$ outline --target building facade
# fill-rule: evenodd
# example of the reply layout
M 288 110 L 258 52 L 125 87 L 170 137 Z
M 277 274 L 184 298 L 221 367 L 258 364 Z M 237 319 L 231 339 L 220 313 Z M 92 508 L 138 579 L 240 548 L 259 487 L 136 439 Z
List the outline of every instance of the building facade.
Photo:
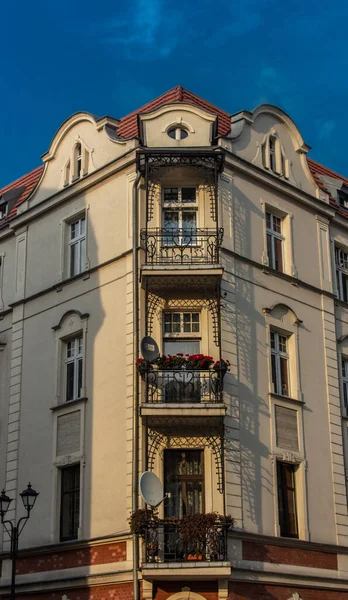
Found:
M 0 482 L 13 501 L 6 517 L 17 520 L 23 514 L 18 495 L 29 480 L 41 494 L 21 536 L 17 568 L 17 597 L 25 599 L 103 600 L 108 598 L 132 600 L 342 600 L 348 598 L 348 526 L 347 503 L 348 442 L 348 180 L 307 158 L 308 148 L 294 122 L 281 109 L 267 104 L 232 116 L 179 86 L 120 120 L 78 112 L 61 125 L 43 159 L 43 165 L 0 191 Z M 144 512 L 138 477 L 148 469 L 160 478 L 166 498 L 154 513 Z M 8 597 L 11 569 L 8 538 L 3 534 L 0 596 Z M 142 337 L 151 335 L 160 347 L 160 358 L 151 365 L 140 360 Z

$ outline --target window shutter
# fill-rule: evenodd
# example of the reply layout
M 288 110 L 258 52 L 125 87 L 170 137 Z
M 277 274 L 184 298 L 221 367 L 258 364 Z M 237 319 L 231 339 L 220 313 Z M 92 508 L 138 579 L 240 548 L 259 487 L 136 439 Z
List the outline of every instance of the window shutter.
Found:
M 57 430 L 57 456 L 61 456 L 80 451 L 80 411 L 75 411 L 58 417 Z
M 297 418 L 297 411 L 283 407 L 276 404 L 275 409 L 276 433 L 276 444 L 278 448 L 282 448 L 287 450 L 298 451 L 299 449 Z

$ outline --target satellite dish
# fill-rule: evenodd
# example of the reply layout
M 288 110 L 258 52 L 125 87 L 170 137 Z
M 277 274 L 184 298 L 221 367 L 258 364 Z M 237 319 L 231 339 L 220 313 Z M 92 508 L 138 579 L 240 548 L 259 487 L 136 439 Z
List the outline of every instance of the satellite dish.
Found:
M 139 485 L 141 494 L 145 502 L 149 505 L 153 507 L 157 507 L 165 498 L 163 494 L 163 488 L 162 484 L 158 478 L 152 471 L 146 471 L 141 474 L 140 479 Z
M 141 353 L 145 361 L 152 363 L 159 355 L 159 350 L 158 346 L 156 342 L 153 338 L 149 336 L 145 336 L 141 341 Z

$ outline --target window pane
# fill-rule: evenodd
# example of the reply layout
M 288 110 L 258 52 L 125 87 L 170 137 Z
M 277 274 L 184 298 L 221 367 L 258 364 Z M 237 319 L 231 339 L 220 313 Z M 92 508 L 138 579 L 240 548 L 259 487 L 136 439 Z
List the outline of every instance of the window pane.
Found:
M 77 274 L 78 274 L 78 243 L 76 243 L 70 246 L 70 275 L 71 277 Z
M 272 377 L 272 381 L 274 393 L 279 393 L 279 388 L 277 378 L 276 360 L 276 356 L 273 354 L 271 354 L 271 363 Z
M 288 361 L 285 357 L 280 357 L 280 361 L 281 383 L 281 390 L 280 394 L 288 396 L 289 395 L 288 376 Z
M 272 236 L 269 234 L 267 234 L 267 254 L 269 267 L 274 268 L 275 263 L 273 254 L 272 241 Z
M 84 269 L 85 267 L 86 251 L 86 242 L 85 238 L 80 241 L 80 259 L 79 270 L 80 274 Z
M 80 223 L 80 234 L 83 235 L 85 234 L 85 226 L 86 222 L 85 218 L 81 218 Z
M 346 302 L 348 302 L 348 276 L 343 273 L 342 274 L 342 280 L 343 296 L 342 300 Z
M 77 227 L 78 223 L 72 223 L 70 227 L 70 238 L 73 239 L 76 237 L 77 233 Z
M 282 250 L 282 242 L 279 238 L 274 238 L 274 247 L 275 257 L 274 255 L 275 264 L 274 268 L 278 271 L 283 272 Z
M 185 244 L 197 244 L 196 227 L 196 212 L 183 212 L 182 217 L 182 228 L 183 232 L 182 243 Z
M 278 499 L 280 534 L 286 537 L 298 537 L 297 522 L 296 497 L 295 482 L 295 475 L 294 477 L 295 466 L 289 464 L 278 462 L 277 465 L 277 477 Z
M 275 349 L 275 333 L 271 331 L 270 335 L 271 343 L 271 348 L 274 349 Z
M 75 465 L 61 469 L 61 494 L 60 517 L 60 537 L 61 541 L 73 539 L 77 539 L 78 535 L 79 519 L 80 487 L 80 465 Z
M 82 394 L 82 379 L 83 365 L 83 361 L 81 357 L 78 361 L 78 397 L 81 398 Z
M 279 339 L 279 348 L 280 352 L 286 353 L 287 351 L 287 338 L 284 336 L 279 335 L 278 337 Z
M 192 332 L 197 333 L 195 332 L 199 332 L 199 313 L 192 313 Z
M 164 202 L 177 202 L 178 200 L 178 188 L 164 188 Z
M 192 187 L 190 188 L 182 188 L 182 202 L 195 202 L 196 200 L 196 188 Z
M 165 503 L 165 517 L 175 516 L 176 517 L 182 517 L 188 514 L 203 512 L 204 477 L 203 468 L 203 453 L 199 450 L 167 450 L 164 454 L 164 493 L 171 493 L 171 503 Z
M 74 399 L 74 391 L 75 367 L 75 363 L 73 362 L 69 362 L 66 366 L 66 401 L 68 401 Z
M 164 227 L 167 229 L 178 229 L 179 215 L 179 213 L 175 211 L 165 211 L 164 214 Z
M 170 340 L 164 339 L 164 354 L 176 354 L 181 352 L 184 354 L 196 354 L 200 352 L 200 340 L 186 340 L 180 339 L 174 340 Z
M 273 230 L 278 233 L 281 234 L 281 218 L 277 217 L 273 215 Z
M 266 212 L 266 225 L 268 229 L 271 229 L 271 214 L 268 212 Z

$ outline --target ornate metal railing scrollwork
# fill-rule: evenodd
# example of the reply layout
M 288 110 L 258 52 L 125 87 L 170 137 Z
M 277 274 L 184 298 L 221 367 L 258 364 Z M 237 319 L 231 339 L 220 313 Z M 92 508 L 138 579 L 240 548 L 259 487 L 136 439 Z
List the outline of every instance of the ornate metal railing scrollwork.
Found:
M 155 228 L 151 229 L 142 229 L 140 235 L 141 245 L 146 252 L 146 264 L 151 265 L 181 265 L 204 264 L 210 265 L 219 263 L 219 252 L 221 247 L 223 236 L 223 229 L 208 229 L 202 228 L 182 229 Z
M 223 561 L 227 560 L 227 537 L 230 524 L 218 521 L 209 527 L 200 538 L 194 537 L 190 540 L 186 540 L 181 531 L 182 526 L 179 520 L 175 521 L 170 519 L 156 520 L 149 518 L 145 525 L 144 543 L 147 563 L 170 562 L 183 562 L 192 560 L 211 561 Z
M 144 375 L 145 379 L 146 399 L 146 403 L 197 403 L 201 404 L 214 403 L 222 403 L 223 379 L 222 373 L 211 370 L 186 370 L 178 369 L 174 370 L 160 369 L 146 371 Z

